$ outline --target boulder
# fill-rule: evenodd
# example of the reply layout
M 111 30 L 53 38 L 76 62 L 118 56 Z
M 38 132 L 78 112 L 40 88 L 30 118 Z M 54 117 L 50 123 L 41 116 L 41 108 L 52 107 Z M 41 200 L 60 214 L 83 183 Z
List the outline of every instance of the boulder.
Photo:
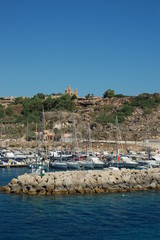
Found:
M 84 193 L 88 193 L 86 194 L 91 193 L 95 193 L 95 190 L 94 189 L 86 188 L 84 189 Z
M 73 171 L 46 173 L 44 177 L 37 176 L 32 174 L 25 174 L 17 177 L 18 179 L 13 178 L 8 185 L 4 187 L 0 187 L 0 190 L 9 193 L 22 193 L 32 195 L 49 195 L 53 194 L 57 195 L 62 194 L 71 194 L 75 193 L 79 194 L 90 193 L 118 192 L 147 190 L 148 189 L 160 189 L 160 169 L 137 170 L 133 170 L 125 169 L 115 171 L 108 169 L 102 170 L 75 171 Z
M 5 190 L 5 193 L 10 193 L 11 192 L 11 188 L 9 186 L 5 186 L 3 189 L 4 192 Z
M 16 184 L 12 185 L 12 187 L 10 191 L 12 193 L 18 193 L 22 190 L 21 189 L 20 185 L 15 183 Z
M 153 181 L 149 186 L 150 189 L 156 189 L 156 185 L 157 186 L 156 182 Z
M 38 195 L 46 195 L 46 190 L 44 188 L 40 188 L 42 189 L 37 190 Z
M 84 194 L 84 189 L 83 188 L 79 186 L 80 187 L 76 187 L 75 189 L 76 193 L 83 194 Z
M 24 194 L 28 194 L 28 190 L 29 191 L 26 187 L 23 187 L 22 192 Z
M 29 189 L 29 191 L 27 193 L 27 194 L 32 195 L 37 195 L 37 191 L 33 188 Z M 25 193 L 27 192 L 22 192 Z
M 95 193 L 104 193 L 106 191 L 104 189 L 97 187 L 95 189 Z
M 11 184 L 16 184 L 18 181 L 18 179 L 14 178 L 11 180 Z

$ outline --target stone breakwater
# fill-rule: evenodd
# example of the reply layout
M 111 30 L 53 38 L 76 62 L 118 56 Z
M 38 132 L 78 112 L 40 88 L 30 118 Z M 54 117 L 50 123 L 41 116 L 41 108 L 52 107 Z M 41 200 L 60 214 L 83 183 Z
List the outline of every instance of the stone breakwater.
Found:
M 69 194 L 101 193 L 118 192 L 137 191 L 151 189 L 160 189 L 160 167 L 155 169 L 141 170 L 128 170 L 130 169 L 112 170 L 108 169 L 102 170 L 80 171 L 72 171 L 60 172 L 46 173 L 42 178 L 39 176 L 31 174 L 26 174 L 22 175 L 17 178 L 13 178 L 9 184 L 0 188 L 0 190 L 6 193 L 26 194 L 31 195 L 46 195 Z

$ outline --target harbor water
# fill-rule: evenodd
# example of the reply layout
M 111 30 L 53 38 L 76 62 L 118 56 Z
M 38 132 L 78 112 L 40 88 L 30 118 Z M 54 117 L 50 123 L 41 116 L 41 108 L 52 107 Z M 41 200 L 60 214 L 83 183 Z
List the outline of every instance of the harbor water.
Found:
M 150 239 L 155 240 L 160 239 L 160 191 L 144 191 L 146 192 L 123 193 L 96 194 L 57 196 L 33 196 L 25 195 L 5 194 L 0 191 L 0 240 L 6 240 L 29 239 L 48 240 L 53 239 L 58 240 L 69 239 L 84 240 L 122 240 L 134 239 L 138 240 L 143 239 Z M 27 168 L 14 168 L 10 169 L 6 168 L 4 169 L 0 169 L 0 186 L 4 185 L 11 181 L 11 179 L 29 171 Z

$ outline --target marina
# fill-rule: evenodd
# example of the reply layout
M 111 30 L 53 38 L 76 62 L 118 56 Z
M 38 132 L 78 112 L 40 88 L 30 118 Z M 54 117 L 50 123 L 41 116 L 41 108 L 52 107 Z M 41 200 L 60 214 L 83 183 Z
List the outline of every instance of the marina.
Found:
M 60 1 L 46 0 L 23 1 L 19 0 L 0 1 L 0 107 L 0 240 L 160 240 L 160 40 L 160 0 L 131 0 L 101 0 Z
M 25 167 L 31 170 L 36 166 L 42 165 L 42 166 L 45 171 L 60 170 L 66 171 L 67 170 L 103 169 L 113 167 L 131 169 L 137 169 L 160 168 L 160 156 L 159 151 L 150 151 L 150 153 L 142 151 L 137 153 L 133 151 L 128 152 L 128 154 L 119 154 L 118 158 L 116 154 L 110 153 L 106 151 L 98 152 L 81 152 L 79 151 L 73 152 L 70 150 L 57 151 L 49 150 L 43 154 L 40 150 L 38 153 L 35 149 L 27 149 L 23 151 L 18 150 L 19 154 L 20 155 L 16 155 L 18 151 L 13 149 L 8 150 L 4 149 L 0 149 L 0 168 L 4 168 L 11 167 L 9 168 L 21 167 Z

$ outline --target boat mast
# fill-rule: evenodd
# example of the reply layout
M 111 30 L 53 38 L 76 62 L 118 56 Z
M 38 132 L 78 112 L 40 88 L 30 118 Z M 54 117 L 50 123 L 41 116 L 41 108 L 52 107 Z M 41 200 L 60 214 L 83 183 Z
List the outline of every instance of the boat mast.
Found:
M 26 135 L 26 140 L 28 143 L 28 119 L 27 117 L 27 122 Z
M 36 124 L 36 147 L 38 150 L 38 139 L 37 126 L 37 122 Z
M 42 153 L 43 151 L 43 142 L 44 138 L 43 140 L 44 128 L 44 109 L 43 107 L 42 114 L 42 136 L 41 149 Z
M 2 146 L 2 139 L 3 141 L 2 136 L 3 135 L 2 128 L 2 120 L 1 123 L 1 148 Z
M 61 162 L 62 160 L 62 112 L 60 115 L 61 130 Z
M 91 134 L 90 123 L 88 123 L 88 138 L 89 144 L 88 142 L 89 151 L 92 151 L 92 143 Z
M 56 148 L 56 153 L 57 151 L 57 129 L 55 128 L 53 129 L 55 136 Z
M 42 173 L 43 170 L 42 169 L 43 155 L 43 138 L 44 124 L 44 108 L 43 106 L 42 115 L 42 136 L 41 149 L 41 156 L 40 169 L 41 179 L 42 177 L 43 174 Z
M 118 119 L 116 115 L 116 154 L 117 166 L 118 168 L 118 156 L 119 158 L 118 153 Z
M 75 133 L 74 120 L 74 111 L 72 114 L 72 149 L 73 155 L 75 152 Z
M 87 151 L 88 151 L 87 147 L 88 141 L 87 142 L 88 138 L 87 140 L 88 136 L 88 132 L 87 125 L 86 123 L 86 158 L 87 156 Z
M 38 156 L 38 142 L 37 129 L 37 122 L 36 124 L 36 144 L 35 142 L 36 146 L 36 162 L 37 164 Z

